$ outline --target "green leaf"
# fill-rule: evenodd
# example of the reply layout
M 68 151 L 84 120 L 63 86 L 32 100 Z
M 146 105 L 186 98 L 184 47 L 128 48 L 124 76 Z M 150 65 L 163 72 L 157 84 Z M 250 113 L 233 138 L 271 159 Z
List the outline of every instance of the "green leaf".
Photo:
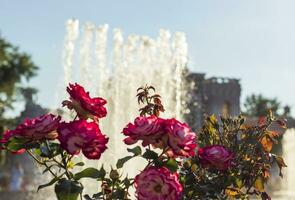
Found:
M 123 166 L 126 162 L 132 158 L 134 157 L 132 156 L 127 156 L 123 158 L 122 158 L 117 161 L 116 166 L 118 169 L 123 167 Z
M 102 195 L 103 197 L 103 192 L 98 192 L 100 193 L 93 194 L 93 198 L 96 199 L 101 199 Z
M 237 188 L 241 189 L 243 186 L 243 181 L 241 179 L 237 178 L 234 179 L 234 184 Z
M 9 151 L 17 151 L 21 149 L 23 149 L 24 145 L 24 144 L 26 141 L 20 138 L 12 137 L 13 138 L 9 139 L 8 143 L 7 148 Z
M 39 186 L 37 190 L 38 191 L 44 188 L 52 185 L 60 179 L 60 177 L 57 177 L 53 178 L 50 182 L 46 184 L 40 185 Z
M 38 148 L 41 146 L 39 144 L 34 142 L 29 142 L 31 143 L 27 143 L 23 144 L 23 148 L 26 149 L 33 149 Z
M 169 159 L 165 162 L 164 163 L 165 168 L 166 167 L 173 172 L 176 172 L 178 168 L 178 164 L 176 160 L 171 158 Z
M 100 170 L 99 169 L 101 176 L 101 177 L 99 178 L 104 179 L 106 175 L 106 172 L 103 166 L 103 164 Z
M 131 184 L 131 182 L 129 178 L 127 176 L 122 182 L 127 189 Z
M 61 149 L 59 144 L 51 142 L 45 141 L 42 145 L 38 147 L 39 148 L 35 150 L 35 154 L 36 153 L 41 157 L 48 158 L 52 158 L 56 156 L 60 153 Z
M 118 189 L 114 191 L 116 192 L 112 193 L 112 199 L 124 199 L 125 195 L 125 191 L 121 188 L 116 188 Z
M 137 146 L 131 149 L 127 148 L 127 151 L 133 153 L 135 157 L 136 156 L 141 155 L 142 151 L 140 146 Z
M 84 166 L 86 164 L 83 162 L 79 162 L 73 165 L 77 166 Z
M 83 170 L 82 171 L 75 174 L 74 177 L 75 180 L 80 180 L 82 178 L 91 178 L 96 179 L 101 178 L 102 174 L 101 175 L 100 171 L 95 168 L 89 167 L 91 168 L 87 168 Z
M 91 200 L 93 199 L 89 197 L 91 196 L 87 195 L 82 196 L 86 199 L 84 200 Z M 100 196 L 99 195 L 99 197 L 100 197 Z
M 148 159 L 153 159 L 153 160 L 158 158 L 158 154 L 155 152 L 151 150 L 147 149 L 146 151 L 142 156 L 143 158 Z

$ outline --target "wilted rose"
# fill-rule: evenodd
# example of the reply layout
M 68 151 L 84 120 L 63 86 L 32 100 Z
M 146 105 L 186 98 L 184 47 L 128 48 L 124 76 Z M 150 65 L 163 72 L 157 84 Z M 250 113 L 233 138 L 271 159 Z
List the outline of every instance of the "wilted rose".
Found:
M 199 148 L 198 152 L 198 156 L 200 160 L 201 165 L 204 167 L 214 168 L 220 170 L 226 170 L 230 167 L 232 166 L 233 162 L 234 154 L 229 150 L 223 146 L 219 145 L 210 145 L 212 146 L 207 146 L 203 148 Z
M 179 181 L 177 173 L 171 173 L 167 168 L 163 167 L 158 168 L 154 167 L 149 167 L 143 171 L 138 175 L 135 178 L 134 184 L 136 191 L 136 195 L 137 199 L 142 200 L 178 200 L 181 198 L 181 194 L 183 189 L 182 186 Z

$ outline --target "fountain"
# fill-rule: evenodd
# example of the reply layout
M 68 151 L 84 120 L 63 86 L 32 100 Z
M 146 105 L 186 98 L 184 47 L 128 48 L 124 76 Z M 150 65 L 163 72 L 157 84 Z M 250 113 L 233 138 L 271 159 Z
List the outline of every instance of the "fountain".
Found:
M 79 21 L 70 19 L 66 22 L 66 33 L 63 56 L 64 74 L 64 89 L 69 82 L 78 82 L 90 91 L 91 96 L 100 96 L 105 98 L 108 102 L 107 107 L 108 111 L 108 115 L 100 121 L 102 131 L 109 137 L 108 149 L 99 161 L 88 161 L 84 160 L 87 164 L 97 167 L 103 163 L 105 167 L 114 166 L 116 160 L 127 155 L 126 146 L 123 142 L 123 135 L 120 133 L 125 125 L 139 115 L 136 96 L 136 89 L 146 84 L 153 85 L 162 96 L 163 104 L 166 110 L 163 117 L 175 117 L 181 120 L 184 104 L 182 99 L 183 75 L 187 62 L 187 46 L 185 34 L 181 32 L 175 32 L 172 37 L 169 31 L 161 29 L 157 38 L 153 38 L 132 34 L 124 38 L 121 29 L 113 29 L 112 40 L 109 40 L 108 25 L 95 26 L 93 23 L 85 23 L 79 34 Z M 133 160 L 125 165 L 124 170 L 129 175 L 133 176 L 139 172 L 138 170 L 143 168 L 145 163 Z M 63 99 L 66 95 L 60 95 Z
M 291 200 L 295 199 L 295 194 L 293 185 L 295 180 L 295 170 L 294 166 L 295 156 L 294 150 L 295 146 L 295 129 L 287 129 L 283 136 L 283 140 L 282 145 L 283 143 L 283 157 L 285 162 L 288 166 L 289 167 L 283 169 L 283 173 L 284 177 L 281 182 L 281 190 L 276 192 L 274 196 L 278 197 L 277 199 L 287 200 Z

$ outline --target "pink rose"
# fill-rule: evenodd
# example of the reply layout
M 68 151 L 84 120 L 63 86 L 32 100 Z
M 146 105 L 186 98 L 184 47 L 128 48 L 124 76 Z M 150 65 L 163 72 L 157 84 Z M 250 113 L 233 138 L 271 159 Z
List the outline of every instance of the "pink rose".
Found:
M 164 120 L 153 115 L 148 117 L 142 116 L 138 117 L 134 120 L 134 124 L 130 123 L 122 130 L 123 134 L 128 137 L 124 139 L 124 142 L 128 145 L 134 144 L 135 143 L 140 140 L 142 140 L 142 146 L 146 146 L 150 144 L 155 145 L 161 140 L 162 136 L 164 133 L 163 124 Z
M 195 150 L 197 146 L 196 141 L 196 135 L 186 123 L 182 123 L 177 120 L 173 118 L 171 119 L 167 119 L 165 122 L 165 129 L 168 135 L 167 146 L 169 148 L 166 154 L 170 157 L 184 156 L 185 157 L 194 156 L 195 154 Z
M 59 125 L 61 118 L 60 116 L 56 116 L 52 114 L 47 114 L 36 118 L 31 119 L 27 119 L 14 130 L 14 136 L 18 137 L 22 137 L 31 140 L 41 140 L 45 139 L 52 140 L 56 139 L 58 135 L 56 131 Z
M 23 123 L 19 125 L 13 130 L 9 130 L 4 133 L 2 138 L 0 142 L 3 149 L 4 147 L 5 149 L 8 144 L 10 139 L 15 138 L 16 138 L 20 139 L 23 143 L 24 144 L 33 142 L 47 139 L 49 140 L 53 140 L 57 138 L 58 136 L 57 129 L 59 125 L 59 121 L 61 120 L 61 116 L 56 116 L 52 114 L 47 114 L 31 119 L 26 119 Z M 25 149 L 21 149 L 17 151 L 11 151 L 14 153 L 18 153 L 16 154 L 22 153 L 26 150 Z
M 204 167 L 214 168 L 220 170 L 226 170 L 230 167 L 232 166 L 232 162 L 234 157 L 234 154 L 223 146 L 219 145 L 210 145 L 212 146 L 207 146 L 198 150 L 198 156 L 200 160 L 201 165 Z
M 84 120 L 71 121 L 73 122 L 67 123 L 63 122 L 58 129 L 59 136 L 58 138 L 61 144 L 61 147 L 67 151 L 68 153 L 73 155 L 78 154 L 81 150 L 86 157 L 90 159 L 99 159 L 102 153 L 107 149 L 106 145 L 108 141 L 108 138 L 102 134 L 97 123 L 93 122 L 88 122 Z
M 102 118 L 106 116 L 107 112 L 106 108 L 103 106 L 108 102 L 104 99 L 99 97 L 93 98 L 90 97 L 89 92 L 86 92 L 84 88 L 78 84 L 77 83 L 75 84 L 71 84 L 67 87 L 67 91 L 70 95 L 70 100 L 63 101 L 63 106 L 67 106 L 70 109 L 74 109 L 77 113 L 80 119 L 86 119 L 90 118 L 96 120 L 98 120 L 98 118 Z
M 183 189 L 182 186 L 179 181 L 177 173 L 172 174 L 167 168 L 163 167 L 159 168 L 153 167 L 149 167 L 136 176 L 135 179 L 134 183 L 136 191 L 136 195 L 137 199 L 142 200 L 177 200 L 181 199 L 181 194 Z

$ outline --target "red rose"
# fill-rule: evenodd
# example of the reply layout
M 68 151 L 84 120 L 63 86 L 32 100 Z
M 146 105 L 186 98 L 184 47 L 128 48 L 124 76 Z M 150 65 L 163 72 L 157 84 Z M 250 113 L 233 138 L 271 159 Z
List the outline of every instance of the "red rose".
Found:
M 70 100 L 63 101 L 63 106 L 67 106 L 70 109 L 74 109 L 77 113 L 78 117 L 81 119 L 86 119 L 90 118 L 96 120 L 99 118 L 102 118 L 106 116 L 107 112 L 106 108 L 103 106 L 108 102 L 104 99 L 99 97 L 93 98 L 90 97 L 89 92 L 86 92 L 83 87 L 76 83 L 77 84 L 71 84 L 67 87 L 67 91 L 70 95 Z
M 9 142 L 12 138 L 17 138 L 20 142 L 24 144 L 47 139 L 49 140 L 53 140 L 57 138 L 58 136 L 57 129 L 59 125 L 59 121 L 61 120 L 61 116 L 56 116 L 52 114 L 47 114 L 31 119 L 26 119 L 23 123 L 19 125 L 13 130 L 9 130 L 4 133 L 2 138 L 0 142 L 2 147 L 2 148 L 6 148 Z M 16 151 L 11 151 L 14 153 L 22 153 L 26 150 L 25 149 L 21 149 Z
M 197 136 L 196 135 L 186 123 L 183 123 L 173 118 L 171 119 L 167 119 L 165 122 L 165 128 L 166 132 L 168 135 L 167 145 L 169 149 L 168 148 L 167 155 L 170 157 L 184 156 L 185 157 L 194 156 L 195 154 L 195 150 L 197 146 L 196 141 Z
M 140 140 L 142 140 L 142 145 L 145 146 L 150 145 L 148 144 L 154 145 L 156 146 L 159 141 L 164 133 L 163 124 L 164 120 L 153 115 L 148 117 L 142 116 L 138 117 L 134 120 L 134 124 L 130 123 L 122 130 L 123 134 L 128 137 L 124 139 L 124 142 L 128 145 L 134 144 L 135 143 Z
M 213 145 L 202 148 L 201 147 L 198 151 L 198 156 L 200 160 L 200 162 L 203 167 L 207 167 L 214 168 L 220 170 L 226 170 L 230 167 L 232 166 L 232 162 L 234 157 L 234 154 L 223 146 L 219 145 Z
M 137 199 L 142 200 L 177 200 L 181 199 L 181 194 L 183 189 L 182 186 L 179 181 L 177 173 L 172 174 L 167 168 L 163 167 L 159 168 L 153 167 L 149 167 L 143 171 L 138 175 L 135 177 L 134 184 L 136 191 L 136 195 Z
M 47 114 L 36 118 L 30 119 L 26 119 L 24 123 L 20 124 L 14 131 L 16 136 L 18 137 L 22 137 L 31 140 L 40 140 L 47 139 L 52 140 L 56 139 L 58 135 L 56 131 L 59 125 L 61 118 L 60 116 L 56 116 L 52 114 Z
M 78 154 L 81 150 L 86 157 L 90 159 L 99 159 L 102 153 L 107 149 L 106 145 L 108 141 L 108 138 L 102 134 L 97 123 L 93 122 L 88 122 L 84 120 L 71 121 L 73 122 L 67 123 L 63 122 L 58 129 L 59 136 L 58 138 L 61 144 L 61 147 L 67 151 L 68 153 L 73 155 Z

